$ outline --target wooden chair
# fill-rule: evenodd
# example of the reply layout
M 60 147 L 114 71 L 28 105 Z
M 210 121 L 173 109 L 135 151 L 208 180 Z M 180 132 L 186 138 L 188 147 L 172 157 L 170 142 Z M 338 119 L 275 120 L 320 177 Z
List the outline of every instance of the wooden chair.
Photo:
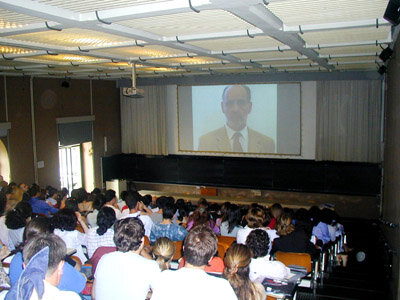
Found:
M 182 251 L 183 245 L 183 241 L 176 241 L 172 242 L 175 244 L 175 253 L 172 259 L 173 260 L 179 260 L 183 255 Z
M 227 250 L 231 245 L 232 243 L 236 241 L 236 239 L 235 237 L 223 236 L 218 236 L 218 251 L 219 257 L 221 257 L 223 259 Z
M 277 260 L 281 262 L 287 266 L 292 265 L 296 265 L 301 266 L 307 269 L 307 273 L 310 273 L 312 270 L 312 264 L 311 255 L 307 253 L 303 253 L 283 252 L 280 251 L 276 252 L 276 260 Z

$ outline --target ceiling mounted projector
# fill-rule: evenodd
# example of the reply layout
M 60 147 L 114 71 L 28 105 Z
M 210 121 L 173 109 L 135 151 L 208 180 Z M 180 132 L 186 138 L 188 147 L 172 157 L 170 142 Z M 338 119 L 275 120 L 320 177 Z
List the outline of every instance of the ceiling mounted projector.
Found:
M 132 63 L 132 87 L 124 87 L 122 91 L 123 95 L 123 96 L 131 98 L 143 98 L 144 96 L 144 90 L 136 88 L 136 78 L 135 63 Z

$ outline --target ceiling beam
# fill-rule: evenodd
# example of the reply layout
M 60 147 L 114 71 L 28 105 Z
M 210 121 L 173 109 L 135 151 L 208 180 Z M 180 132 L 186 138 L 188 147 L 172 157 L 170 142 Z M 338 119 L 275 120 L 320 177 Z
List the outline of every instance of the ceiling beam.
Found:
M 260 29 L 266 34 L 290 47 L 292 50 L 296 51 L 325 68 L 331 70 L 335 69 L 327 63 L 327 60 L 319 57 L 317 52 L 312 49 L 307 49 L 305 41 L 300 38 L 298 34 L 285 32 L 283 31 L 284 23 L 271 12 L 262 4 L 250 6 L 244 6 L 230 10 L 230 12 L 241 18 Z

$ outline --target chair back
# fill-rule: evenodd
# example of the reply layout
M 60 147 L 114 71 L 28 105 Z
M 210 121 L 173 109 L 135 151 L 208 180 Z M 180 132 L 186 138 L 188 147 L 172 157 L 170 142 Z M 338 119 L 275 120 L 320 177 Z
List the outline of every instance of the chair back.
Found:
M 144 244 L 145 246 L 149 246 L 150 245 L 150 241 L 148 237 L 145 235 L 144 238 Z
M 173 260 L 179 260 L 183 255 L 182 251 L 183 245 L 183 241 L 176 241 L 172 242 L 175 244 L 175 253 L 172 259 Z
M 285 252 L 278 251 L 277 253 L 276 251 L 276 260 L 277 260 L 281 262 L 287 266 L 292 265 L 296 265 L 301 266 L 307 269 L 307 273 L 310 273 L 312 270 L 312 264 L 311 255 L 307 253 L 303 253 Z
M 232 243 L 236 241 L 236 239 L 235 237 L 225 236 L 218 236 L 218 253 L 220 258 L 224 259 L 225 254 L 227 250 L 231 245 Z

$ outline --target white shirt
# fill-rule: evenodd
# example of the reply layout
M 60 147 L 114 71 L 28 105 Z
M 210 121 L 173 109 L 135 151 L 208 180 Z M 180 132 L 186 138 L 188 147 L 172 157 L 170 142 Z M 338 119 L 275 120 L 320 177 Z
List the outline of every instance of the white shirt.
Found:
M 23 242 L 23 235 L 25 228 L 26 227 L 21 227 L 23 228 L 15 229 L 9 229 L 8 232 L 8 242 L 7 246 L 10 251 L 14 250 L 17 246 Z
M 82 233 L 77 230 L 69 231 L 63 231 L 59 229 L 55 229 L 54 234 L 58 235 L 65 243 L 67 248 L 72 248 L 76 250 L 77 251 L 74 255 L 80 258 L 82 264 L 86 262 L 87 260 L 86 256 L 84 254 L 83 250 L 82 245 L 87 245 L 87 238 L 86 234 Z
M 153 222 L 151 218 L 147 215 L 141 215 L 140 212 L 135 212 L 137 213 L 127 214 L 127 215 L 122 217 L 122 218 L 126 218 L 137 217 L 141 220 L 144 226 L 145 231 L 145 235 L 148 237 L 150 237 L 151 230 L 153 225 Z
M 8 245 L 9 241 L 8 240 L 8 230 L 9 230 L 5 224 L 5 216 L 1 216 L 0 219 L 0 239 L 3 245 Z
M 244 228 L 241 226 L 235 226 L 229 234 L 228 229 L 229 231 L 229 225 L 228 221 L 226 221 L 221 223 L 220 230 L 221 236 L 227 236 L 236 237 L 239 230 Z
M 43 296 L 40 300 L 81 300 L 80 296 L 74 292 L 70 291 L 62 291 L 60 290 L 56 287 L 44 280 L 44 292 Z M 30 298 L 30 300 L 37 300 L 39 299 L 36 291 L 35 289 Z
M 249 277 L 251 281 L 262 282 L 264 278 L 268 278 L 272 279 L 281 280 L 287 278 L 290 274 L 290 269 L 285 266 L 282 262 L 276 261 L 269 261 L 269 255 L 265 256 L 254 259 L 255 258 L 251 259 Z
M 113 228 L 109 228 L 103 235 L 99 235 L 97 232 L 98 226 L 93 228 L 92 228 L 88 230 L 87 237 L 87 249 L 89 258 L 91 258 L 95 251 L 100 247 L 115 247 L 114 239 L 114 232 Z
M 240 131 L 235 131 L 228 126 L 225 126 L 226 128 L 228 138 L 230 142 L 231 148 L 232 150 L 233 148 L 233 135 L 237 132 L 241 134 L 241 136 L 239 139 L 239 143 L 241 144 L 243 151 L 244 152 L 248 152 L 248 127 L 246 126 Z
M 168 270 L 162 272 L 154 283 L 151 300 L 185 300 L 189 299 L 194 300 L 223 300 L 237 299 L 236 295 L 228 281 L 222 278 L 219 278 L 209 275 L 203 270 L 184 267 L 176 271 Z
M 250 228 L 246 225 L 243 229 L 238 230 L 236 238 L 236 242 L 239 244 L 246 244 L 246 239 L 250 232 L 256 229 L 261 229 L 267 232 L 270 241 L 269 242 L 269 249 L 268 253 L 270 252 L 272 243 L 274 239 L 279 237 L 276 232 L 277 231 L 273 229 L 257 228 Z
M 95 274 L 95 290 L 96 300 L 108 300 L 112 299 L 119 300 L 144 300 L 146 297 L 150 287 L 153 287 L 153 282 L 160 272 L 159 266 L 155 261 L 147 259 L 137 254 L 130 252 L 123 252 L 118 251 L 106 254 L 99 260 Z

